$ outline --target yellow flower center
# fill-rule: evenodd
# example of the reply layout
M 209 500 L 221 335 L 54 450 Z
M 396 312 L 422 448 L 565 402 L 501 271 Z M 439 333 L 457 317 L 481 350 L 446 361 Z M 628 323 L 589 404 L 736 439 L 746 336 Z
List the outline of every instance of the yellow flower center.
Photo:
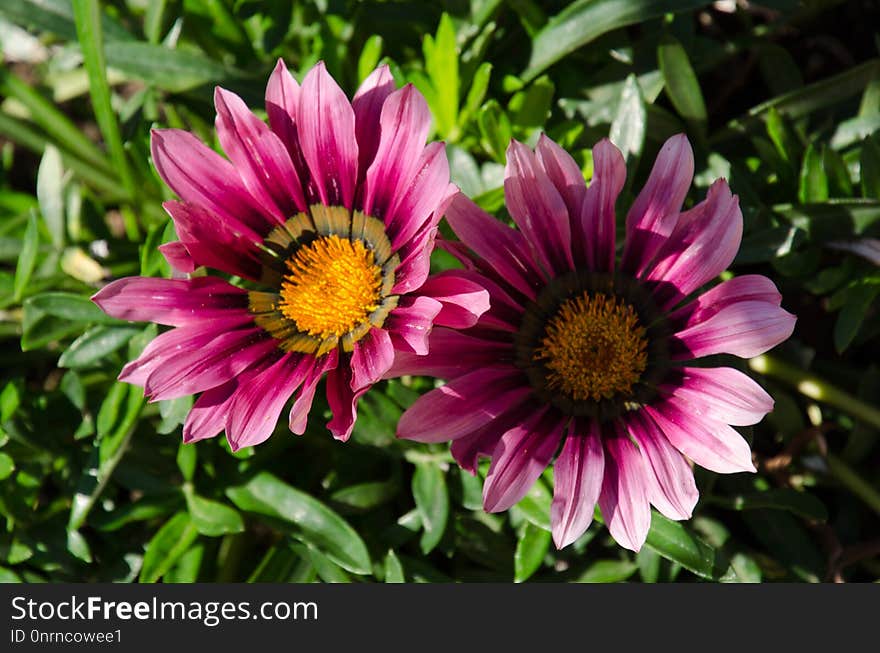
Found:
M 289 272 L 284 278 L 281 287 L 278 308 L 284 316 L 293 321 L 300 332 L 323 338 L 340 337 L 364 323 L 381 303 L 382 269 L 376 264 L 373 251 L 367 248 L 361 240 L 350 240 L 334 235 L 321 237 L 299 248 L 286 262 Z
M 648 357 L 646 331 L 639 323 L 637 315 L 632 306 L 616 297 L 598 293 L 591 295 L 586 292 L 563 302 L 557 312 L 546 324 L 541 344 L 534 352 L 534 361 L 541 361 L 546 369 L 546 383 L 549 388 L 564 393 L 576 401 L 609 399 L 617 394 L 629 392 L 645 370 Z

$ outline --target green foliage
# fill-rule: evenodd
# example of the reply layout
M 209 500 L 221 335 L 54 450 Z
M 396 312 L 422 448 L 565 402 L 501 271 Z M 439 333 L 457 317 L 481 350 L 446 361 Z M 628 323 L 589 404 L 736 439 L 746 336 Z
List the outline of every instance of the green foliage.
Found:
M 879 428 L 880 269 L 862 247 L 880 236 L 880 68 L 869 2 L 786 3 L 779 11 L 665 0 L 577 0 L 573 2 L 235 2 L 227 0 L 174 2 L 0 1 L 6 64 L 0 72 L 0 490 L 0 581 L 167 581 L 413 582 L 488 581 L 650 582 L 877 581 L 878 560 L 866 556 L 880 524 Z M 161 203 L 172 196 L 151 167 L 149 141 L 151 128 L 182 127 L 214 147 L 212 87 L 235 90 L 262 117 L 265 80 L 280 56 L 299 80 L 319 58 L 350 95 L 378 63 L 388 63 L 399 85 L 411 81 L 425 96 L 433 116 L 432 138 L 446 140 L 453 180 L 483 208 L 505 218 L 503 185 L 506 150 L 512 137 L 533 145 L 543 131 L 567 149 L 590 180 L 593 143 L 608 136 L 626 156 L 628 179 L 617 208 L 620 226 L 664 139 L 684 130 L 695 146 L 696 180 L 686 207 L 702 199 L 711 181 L 725 176 L 740 199 L 745 225 L 742 247 L 729 273 L 769 275 L 799 320 L 794 337 L 770 357 L 748 365 L 776 402 L 775 411 L 749 431 L 759 473 L 723 477 L 696 470 L 701 497 L 692 521 L 673 522 L 654 511 L 647 544 L 637 555 L 621 549 L 610 537 L 600 517 L 578 541 L 558 552 L 550 535 L 552 471 L 546 472 L 519 503 L 506 513 L 485 514 L 480 507 L 485 464 L 475 477 L 457 468 L 446 445 L 422 445 L 394 438 L 400 414 L 434 383 L 419 377 L 383 382 L 362 399 L 354 435 L 342 445 L 323 429 L 329 410 L 319 390 L 306 435 L 294 438 L 283 423 L 265 444 L 233 454 L 221 438 L 183 446 L 180 432 L 193 398 L 147 403 L 140 388 L 116 381 L 119 372 L 160 330 L 109 318 L 88 299 L 110 279 L 136 274 L 169 277 L 172 272 L 157 246 L 177 239 Z M 448 255 L 436 253 L 433 269 L 451 266 Z

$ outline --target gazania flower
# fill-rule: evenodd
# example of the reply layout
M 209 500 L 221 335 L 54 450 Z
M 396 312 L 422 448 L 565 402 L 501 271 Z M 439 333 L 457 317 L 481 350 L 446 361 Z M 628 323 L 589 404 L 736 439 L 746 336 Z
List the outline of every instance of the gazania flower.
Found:
M 452 453 L 461 466 L 474 473 L 479 455 L 492 457 L 483 496 L 486 511 L 503 511 L 519 501 L 556 455 L 551 521 L 554 540 L 560 549 L 575 540 L 589 527 L 597 501 L 612 536 L 623 546 L 638 551 L 650 527 L 650 503 L 670 519 L 689 519 L 699 495 L 688 459 L 718 473 L 754 471 L 748 444 L 730 425 L 753 425 L 772 409 L 773 401 L 749 376 L 729 367 L 703 367 L 694 360 L 721 353 L 752 358 L 789 337 L 796 319 L 780 307 L 781 297 L 771 280 L 759 275 L 739 276 L 694 295 L 730 265 L 741 240 L 742 214 L 725 181 L 719 180 L 709 190 L 707 199 L 686 212 L 680 211 L 693 176 L 693 154 L 685 136 L 672 137 L 662 148 L 648 180 L 627 214 L 625 244 L 620 262 L 615 257 L 615 201 L 624 184 L 625 168 L 621 153 L 606 139 L 593 148 L 594 176 L 588 189 L 574 160 L 549 138 L 541 137 L 535 152 L 514 141 L 509 148 L 505 180 L 506 204 L 518 230 L 497 221 L 459 194 L 445 216 L 460 240 L 446 245 L 466 266 L 465 276 L 490 290 L 491 308 L 472 329 L 434 329 L 429 356 L 400 358 L 393 371 L 433 375 L 449 382 L 421 397 L 400 419 L 398 436 L 425 442 L 452 440 Z
M 295 394 L 289 429 L 302 435 L 320 378 L 327 372 L 326 394 L 334 416 L 327 428 L 343 441 L 352 433 L 358 398 L 390 368 L 397 350 L 424 355 L 431 325 L 470 326 L 489 305 L 486 291 L 455 272 L 427 278 L 437 223 L 453 194 L 443 143 L 425 144 L 431 118 L 425 100 L 411 85 L 396 90 L 387 66 L 371 73 L 350 102 L 319 62 L 298 85 L 280 60 L 267 85 L 266 104 L 269 126 L 252 114 L 238 96 L 218 87 L 215 96 L 217 134 L 228 160 L 179 129 L 153 131 L 152 154 L 157 171 L 181 199 L 164 203 L 181 240 L 161 248 L 169 261 L 182 274 L 204 265 L 246 281 L 237 286 L 217 276 L 196 276 L 186 279 L 125 278 L 109 284 L 92 299 L 109 314 L 123 319 L 155 322 L 176 327 L 158 336 L 118 378 L 142 386 L 153 401 L 201 393 L 185 423 L 183 433 L 186 442 L 212 437 L 224 430 L 233 449 L 258 444 L 270 435 L 287 400 Z

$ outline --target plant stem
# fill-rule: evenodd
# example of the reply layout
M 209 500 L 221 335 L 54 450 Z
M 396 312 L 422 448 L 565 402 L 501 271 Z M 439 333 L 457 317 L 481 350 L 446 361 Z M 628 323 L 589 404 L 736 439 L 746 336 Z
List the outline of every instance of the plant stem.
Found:
M 827 454 L 827 460 L 831 472 L 834 477 L 854 494 L 860 498 L 877 513 L 880 514 L 880 492 L 848 466 L 845 462 L 833 454 Z
M 756 372 L 778 379 L 792 386 L 803 395 L 812 399 L 829 405 L 839 409 L 866 423 L 880 429 L 880 409 L 866 403 L 854 396 L 839 389 L 821 377 L 805 371 L 771 356 L 763 355 L 748 360 L 749 367 Z

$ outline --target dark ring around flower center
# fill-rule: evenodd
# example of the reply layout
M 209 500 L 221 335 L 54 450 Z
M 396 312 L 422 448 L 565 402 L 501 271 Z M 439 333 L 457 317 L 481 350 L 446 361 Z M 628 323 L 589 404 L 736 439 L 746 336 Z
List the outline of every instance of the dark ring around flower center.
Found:
M 278 340 L 281 350 L 321 355 L 340 345 L 344 351 L 351 352 L 355 343 L 368 333 L 372 327 L 381 327 L 390 312 L 397 306 L 399 296 L 392 294 L 399 257 L 394 253 L 383 222 L 360 211 L 352 212 L 343 207 L 317 204 L 274 228 L 264 239 L 261 283 L 272 290 L 249 292 L 249 308 L 257 324 Z
M 515 364 L 524 372 L 538 397 L 568 415 L 593 417 L 605 422 L 649 402 L 656 394 L 657 383 L 665 377 L 669 366 L 668 346 L 669 326 L 654 302 L 650 291 L 633 278 L 617 273 L 604 273 L 576 270 L 553 279 L 525 309 L 520 327 L 514 338 Z M 600 366 L 593 381 L 586 377 L 593 365 Z M 580 371 L 580 378 L 571 378 Z

